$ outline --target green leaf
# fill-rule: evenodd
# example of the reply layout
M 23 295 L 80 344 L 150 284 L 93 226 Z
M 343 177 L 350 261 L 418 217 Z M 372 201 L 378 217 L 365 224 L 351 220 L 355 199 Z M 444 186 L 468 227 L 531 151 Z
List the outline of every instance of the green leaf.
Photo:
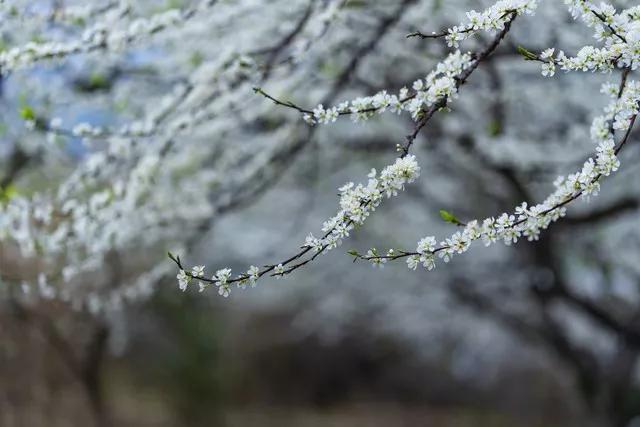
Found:
M 13 184 L 10 184 L 3 188 L 0 188 L 0 202 L 4 204 L 8 203 L 11 199 L 18 195 L 19 195 L 19 191 L 17 189 Z
M 352 9 L 364 8 L 367 6 L 366 2 L 362 0 L 348 0 L 344 6 L 346 8 L 354 8 Z
M 24 106 L 20 108 L 19 113 L 22 119 L 30 121 L 36 120 L 36 116 L 34 110 L 28 105 L 24 105 Z
M 451 223 L 457 225 L 463 225 L 463 223 L 459 220 L 451 213 L 445 210 L 440 210 L 440 215 L 442 219 L 446 222 Z
M 97 90 L 98 89 L 103 89 L 108 88 L 109 82 L 106 76 L 98 72 L 92 72 L 89 77 L 88 81 L 89 89 Z
M 189 58 L 189 63 L 195 68 L 199 66 L 203 63 L 204 59 L 204 55 L 199 51 L 197 50 L 193 52 Z
M 493 120 L 488 124 L 487 129 L 488 135 L 491 137 L 495 137 L 501 134 L 502 132 L 502 127 L 500 122 L 496 120 Z
M 167 253 L 168 256 L 173 262 L 178 263 L 178 258 L 173 254 L 169 251 Z
M 523 56 L 525 60 L 537 60 L 538 56 L 534 53 L 521 46 L 517 46 L 517 52 L 522 56 Z

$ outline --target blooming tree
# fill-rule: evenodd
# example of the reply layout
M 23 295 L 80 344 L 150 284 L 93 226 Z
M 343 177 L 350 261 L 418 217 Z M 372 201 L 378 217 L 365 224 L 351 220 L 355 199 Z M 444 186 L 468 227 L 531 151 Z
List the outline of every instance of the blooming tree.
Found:
M 640 85 L 634 78 L 640 57 L 640 7 L 627 2 L 508 0 L 491 2 L 416 0 L 374 3 L 381 16 L 368 23 L 349 0 L 327 0 L 304 2 L 274 1 L 267 6 L 256 0 L 221 1 L 205 0 L 160 9 L 152 2 L 113 1 L 100 4 L 43 7 L 20 1 L 0 1 L 5 42 L 0 58 L 6 102 L 2 113 L 13 125 L 6 128 L 5 172 L 1 179 L 0 238 L 10 264 L 25 266 L 16 273 L 2 267 L 7 295 L 28 305 L 44 300 L 61 301 L 78 310 L 103 315 L 153 295 L 163 277 L 177 275 L 179 290 L 215 291 L 224 298 L 273 276 L 280 279 L 316 262 L 354 236 L 366 233 L 378 210 L 402 204 L 401 192 L 464 181 L 467 171 L 498 174 L 519 198 L 508 206 L 499 191 L 486 190 L 485 197 L 499 201 L 491 213 L 445 202 L 437 231 L 420 230 L 416 242 L 389 242 L 390 249 L 352 248 L 344 258 L 380 267 L 400 261 L 412 270 L 465 269 L 469 276 L 484 274 L 483 266 L 465 265 L 458 255 L 496 243 L 547 246 L 552 223 L 592 223 L 637 208 L 637 189 L 604 183 L 623 170 L 624 154 L 633 154 L 634 126 L 639 109 Z M 254 261 L 238 272 L 227 266 L 188 265 L 194 246 L 219 218 L 254 202 L 280 179 L 316 138 L 326 145 L 356 145 L 355 140 L 374 141 L 386 156 L 387 165 L 339 188 L 337 206 L 327 220 L 291 246 L 283 258 Z M 561 298 L 636 349 L 640 346 L 640 330 L 626 316 L 621 317 L 563 283 L 555 262 L 535 253 L 543 268 L 525 274 L 535 292 L 536 322 L 524 322 L 531 313 L 505 312 L 484 290 L 452 286 L 450 291 L 464 304 L 487 311 L 519 330 L 535 330 L 586 377 L 592 372 L 547 309 L 552 298 Z M 599 233 L 600 259 L 628 277 L 637 277 L 637 215 Z M 601 192 L 629 197 L 583 216 L 570 216 L 572 206 L 597 196 Z M 112 262 L 118 278 L 95 275 Z M 424 138 L 441 152 L 419 151 Z M 551 285 L 537 278 L 541 270 L 552 272 Z M 110 118 L 102 122 L 84 113 L 92 110 Z M 76 94 L 66 90 L 71 74 Z M 438 195 L 427 193 L 433 204 Z
M 614 98 L 605 109 L 605 114 L 594 119 L 591 129 L 591 137 L 597 145 L 595 156 L 588 159 L 579 172 L 559 177 L 554 182 L 556 190 L 540 204 L 529 206 L 526 200 L 511 213 L 505 213 L 481 220 L 472 220 L 465 224 L 446 211 L 442 212 L 443 218 L 464 228 L 438 244 L 434 236 L 422 237 L 414 251 L 389 249 L 384 255 L 371 248 L 363 255 L 356 251 L 350 252 L 353 256 L 379 265 L 406 257 L 408 267 L 415 270 L 420 263 L 428 270 L 435 268 L 436 255 L 447 263 L 453 255 L 466 252 L 473 241 L 482 240 L 486 247 L 500 240 L 509 246 L 523 236 L 529 241 L 538 240 L 540 232 L 567 214 L 565 206 L 579 198 L 587 199 L 599 193 L 601 179 L 619 170 L 620 163 L 617 156 L 629 139 L 638 111 L 640 87 L 635 81 L 627 81 L 629 72 L 637 67 L 636 41 L 640 35 L 640 28 L 636 24 L 637 6 L 618 13 L 613 6 L 604 4 L 597 6 L 585 1 L 567 1 L 572 15 L 594 29 L 596 38 L 604 47 L 584 46 L 574 58 L 550 47 L 537 55 L 521 47 L 520 51 L 526 60 L 541 62 L 543 76 L 554 76 L 557 66 L 566 71 L 585 71 L 610 73 L 617 68 L 624 69 L 621 83 L 606 82 L 601 90 Z M 473 11 L 467 13 L 468 21 L 441 32 L 426 35 L 418 32 L 409 35 L 426 39 L 444 37 L 451 48 L 458 48 L 460 42 L 482 31 L 497 32 L 489 46 L 478 52 L 463 54 L 459 49 L 453 52 L 423 79 L 413 81 L 411 91 L 404 86 L 397 95 L 389 95 L 385 89 L 372 96 L 360 98 L 327 108 L 321 104 L 310 111 L 291 102 L 280 101 L 257 87 L 255 91 L 280 105 L 299 111 L 304 121 L 311 125 L 335 123 L 340 115 L 349 115 L 355 123 L 388 111 L 395 113 L 408 112 L 416 123 L 413 131 L 397 149 L 402 155 L 378 175 L 372 168 L 367 184 L 348 183 L 339 189 L 339 212 L 323 224 L 321 239 L 309 233 L 300 252 L 279 263 L 268 265 L 262 269 L 252 265 L 245 273 L 233 277 L 230 268 L 223 268 L 210 278 L 205 277 L 204 266 L 196 266 L 190 271 L 184 270 L 180 259 L 170 255 L 180 269 L 178 280 L 180 289 L 186 290 L 192 279 L 198 279 L 200 292 L 212 284 L 218 287 L 220 295 L 229 296 L 232 283 L 242 287 L 249 283 L 253 286 L 262 275 L 284 276 L 310 262 L 325 251 L 338 247 L 355 226 L 362 225 L 383 199 L 396 195 L 419 176 L 420 168 L 410 149 L 420 131 L 438 111 L 446 108 L 458 95 L 460 88 L 483 60 L 490 56 L 509 31 L 516 16 L 533 13 L 537 6 L 537 1 L 500 1 L 480 13 Z M 616 145 L 616 131 L 623 134 Z

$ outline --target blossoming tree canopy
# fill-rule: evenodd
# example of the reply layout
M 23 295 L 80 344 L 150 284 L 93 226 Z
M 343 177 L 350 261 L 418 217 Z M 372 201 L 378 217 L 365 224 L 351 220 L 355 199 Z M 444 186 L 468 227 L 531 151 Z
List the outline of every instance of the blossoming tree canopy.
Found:
M 355 234 L 384 202 L 388 203 L 408 187 L 430 173 L 414 151 L 420 136 L 448 110 L 453 117 L 468 97 L 483 105 L 469 78 L 507 52 L 513 57 L 505 67 L 540 70 L 543 77 L 562 78 L 562 73 L 597 72 L 604 80 L 601 91 L 609 100 L 591 124 L 592 154 L 578 170 L 568 170 L 553 182 L 555 189 L 542 200 L 522 200 L 518 206 L 482 219 L 459 218 L 443 209 L 441 215 L 458 230 L 439 239 L 427 232 L 414 244 L 405 248 L 348 250 L 349 256 L 379 266 L 401 259 L 413 271 L 423 266 L 427 271 L 469 250 L 476 240 L 486 245 L 536 240 L 551 224 L 564 218 L 571 203 L 598 195 L 602 181 L 620 169 L 620 156 L 630 141 L 640 102 L 640 84 L 633 78 L 640 56 L 640 6 L 573 0 L 500 0 L 479 11 L 476 1 L 447 2 L 406 0 L 392 3 L 367 40 L 353 51 L 341 73 L 331 69 L 331 61 L 342 46 L 350 44 L 359 24 L 347 0 L 292 3 L 284 0 L 270 3 L 268 13 L 279 19 L 264 19 L 264 4 L 256 0 L 227 1 L 189 1 L 180 7 L 158 8 L 146 2 L 117 1 L 47 10 L 29 9 L 27 2 L 0 2 L 4 27 L 24 27 L 0 53 L 0 69 L 5 80 L 28 90 L 39 74 L 74 65 L 82 58 L 102 70 L 74 84 L 92 95 L 82 99 L 81 109 L 105 103 L 118 118 L 102 125 L 90 120 L 74 120 L 59 113 L 67 98 L 57 96 L 56 83 L 49 83 L 51 94 L 20 101 L 19 113 L 31 137 L 15 145 L 11 155 L 17 166 L 1 180 L 0 239 L 15 249 L 25 264 L 37 259 L 32 275 L 18 280 L 26 297 L 58 298 L 97 313 L 152 294 L 159 279 L 177 272 L 179 290 L 215 288 L 225 298 L 236 288 L 256 285 L 265 276 L 283 277 L 317 260 Z M 291 248 L 290 256 L 249 266 L 239 273 L 218 265 L 211 274 L 204 265 L 188 266 L 185 254 L 218 217 L 252 201 L 274 182 L 321 127 L 356 126 L 341 122 L 344 115 L 362 127 L 398 119 L 411 124 L 405 135 L 387 132 L 389 164 L 339 188 L 336 213 Z M 340 103 L 352 73 L 368 53 L 379 51 L 382 58 L 390 58 L 404 49 L 421 77 L 380 91 L 362 92 Z M 149 247 L 142 274 L 131 275 L 119 286 L 82 286 L 77 278 L 90 275 L 114 253 Z M 574 19 L 551 47 L 541 31 L 534 31 L 543 39 L 512 42 L 513 37 L 540 14 L 553 25 L 568 11 Z M 16 190 L 16 177 L 43 158 L 55 177 L 28 194 Z M 412 6 L 433 15 L 438 26 L 429 21 L 411 22 L 414 32 L 388 32 Z M 133 70 L 153 82 L 125 80 L 106 96 L 103 90 L 138 62 L 154 64 L 153 74 L 144 66 Z M 448 7 L 467 10 L 461 22 L 452 26 Z M 427 55 L 439 60 L 423 62 L 425 49 L 440 49 Z M 403 74 L 389 63 L 390 73 Z M 46 22 L 56 29 L 43 32 Z

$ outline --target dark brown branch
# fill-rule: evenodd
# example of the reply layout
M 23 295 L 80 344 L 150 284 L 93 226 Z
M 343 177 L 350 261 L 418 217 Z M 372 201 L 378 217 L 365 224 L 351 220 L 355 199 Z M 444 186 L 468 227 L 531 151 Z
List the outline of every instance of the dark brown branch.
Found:
M 627 198 L 618 201 L 608 206 L 579 215 L 575 215 L 564 218 L 561 224 L 571 226 L 592 224 L 598 222 L 608 220 L 615 216 L 623 215 L 636 210 L 640 207 L 640 202 L 635 198 Z
M 403 0 L 392 14 L 382 19 L 378 26 L 374 31 L 375 37 L 371 38 L 369 41 L 358 48 L 347 65 L 336 80 L 332 89 L 322 102 L 325 103 L 330 99 L 336 97 L 340 91 L 344 88 L 359 66 L 363 58 L 367 56 L 374 51 L 383 37 L 397 24 L 409 7 L 416 3 L 417 0 Z
M 262 78 L 264 80 L 268 79 L 273 69 L 274 64 L 282 51 L 293 42 L 297 36 L 301 33 L 312 14 L 314 5 L 314 1 L 310 1 L 302 16 L 294 28 L 273 47 L 266 49 L 265 53 L 269 53 L 269 56 L 263 67 L 264 71 Z
M 406 35 L 406 38 L 418 37 L 422 39 L 434 39 L 443 38 L 449 35 L 451 31 L 447 30 L 438 33 L 434 32 L 430 34 L 425 34 L 419 31 L 412 32 Z M 475 31 L 480 31 L 478 30 L 474 30 L 474 28 L 470 26 L 462 29 L 458 29 L 457 33 L 466 34 Z M 511 14 L 517 14 L 517 10 L 506 10 L 502 15 L 501 19 Z
M 601 20 L 606 27 L 611 31 L 611 33 L 621 40 L 621 41 L 625 43 L 627 42 L 626 38 L 618 33 L 610 24 L 606 22 L 606 17 L 598 12 L 594 10 L 591 10 L 592 13 Z
M 15 146 L 11 155 L 8 161 L 7 170 L 3 177 L 0 180 L 0 189 L 4 189 L 8 186 L 13 183 L 22 170 L 30 163 L 31 157 L 22 150 L 17 146 Z
M 510 30 L 512 23 L 517 16 L 513 11 L 509 20 L 505 23 L 504 27 L 494 38 L 490 45 L 476 54 L 474 60 L 469 67 L 461 72 L 456 79 L 456 89 L 464 85 L 470 76 L 477 68 L 479 64 L 491 55 L 497 48 Z M 428 122 L 436 112 L 447 105 L 448 99 L 449 98 L 445 97 L 425 111 L 424 115 L 416 124 L 412 133 L 407 136 L 405 142 L 400 148 L 403 157 L 407 156 L 411 147 L 421 130 Z

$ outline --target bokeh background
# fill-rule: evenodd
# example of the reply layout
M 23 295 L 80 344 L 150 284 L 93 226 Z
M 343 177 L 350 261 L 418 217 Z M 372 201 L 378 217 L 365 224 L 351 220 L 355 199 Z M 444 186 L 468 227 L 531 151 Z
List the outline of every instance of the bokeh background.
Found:
M 308 127 L 296 112 L 274 105 L 251 91 L 253 86 L 305 106 L 334 104 L 385 89 L 394 92 L 427 74 L 449 49 L 444 42 L 404 38 L 410 31 L 434 32 L 463 20 L 465 11 L 485 7 L 491 2 L 464 0 L 224 0 L 183 23 L 121 47 L 80 54 L 17 69 L 3 76 L 0 96 L 2 203 L 59 189 L 92 160 L 104 173 L 103 184 L 131 174 L 140 160 L 132 161 L 127 146 L 142 158 L 170 139 L 176 140 L 155 177 L 143 183 L 151 195 L 139 198 L 119 216 L 93 218 L 99 225 L 82 245 L 63 242 L 63 250 L 27 256 L 8 238 L 0 246 L 0 426 L 245 426 L 632 427 L 640 425 L 640 372 L 638 368 L 640 324 L 640 167 L 640 146 L 635 133 L 621 158 L 622 170 L 603 184 L 602 195 L 588 203 L 579 202 L 537 242 L 487 248 L 480 245 L 432 272 L 408 270 L 403 262 L 376 269 L 345 254 L 349 248 L 412 248 L 422 235 L 447 236 L 456 230 L 438 215 L 443 208 L 465 219 L 496 215 L 525 201 L 537 202 L 550 192 L 556 175 L 575 171 L 594 148 L 589 139 L 590 122 L 608 102 L 599 85 L 618 75 L 560 74 L 551 80 L 541 77 L 538 65 L 524 61 L 515 48 L 521 45 L 535 52 L 552 45 L 570 52 L 593 41 L 591 33 L 572 20 L 561 1 L 542 1 L 535 17 L 519 17 L 505 42 L 463 88 L 451 111 L 438 113 L 414 145 L 423 175 L 397 198 L 386 203 L 343 246 L 290 276 L 221 298 L 214 290 L 179 292 L 167 250 L 177 250 L 190 265 L 205 264 L 209 274 L 226 265 L 238 272 L 288 256 L 336 210 L 336 188 L 348 181 L 363 181 L 372 166 L 379 170 L 395 158 L 395 147 L 413 127 L 410 117 L 388 113 L 356 125 L 344 117 L 331 126 Z M 131 0 L 131 12 L 113 17 L 101 9 L 112 5 L 95 1 L 39 0 L 2 4 L 1 49 L 33 42 L 77 40 L 93 22 L 105 21 L 114 32 L 136 20 L 172 9 L 187 10 L 198 2 Z M 69 130 L 79 123 L 115 128 L 145 119 L 164 97 L 186 82 L 198 89 L 147 137 L 95 139 L 51 133 L 46 124 L 58 117 Z M 67 281 L 50 279 L 57 296 L 36 295 L 39 270 L 55 278 L 66 268 Z M 66 18 L 64 10 L 80 6 L 97 9 L 83 18 Z M 490 34 L 465 43 L 463 50 L 475 50 L 492 40 Z M 112 304 L 114 292 L 131 288 L 130 297 Z M 24 126 L 27 107 L 37 118 L 35 126 Z M 95 157 L 102 152 L 115 153 L 116 160 Z M 633 6 L 634 1 L 613 1 L 619 7 Z M 193 120 L 203 110 L 207 120 Z

